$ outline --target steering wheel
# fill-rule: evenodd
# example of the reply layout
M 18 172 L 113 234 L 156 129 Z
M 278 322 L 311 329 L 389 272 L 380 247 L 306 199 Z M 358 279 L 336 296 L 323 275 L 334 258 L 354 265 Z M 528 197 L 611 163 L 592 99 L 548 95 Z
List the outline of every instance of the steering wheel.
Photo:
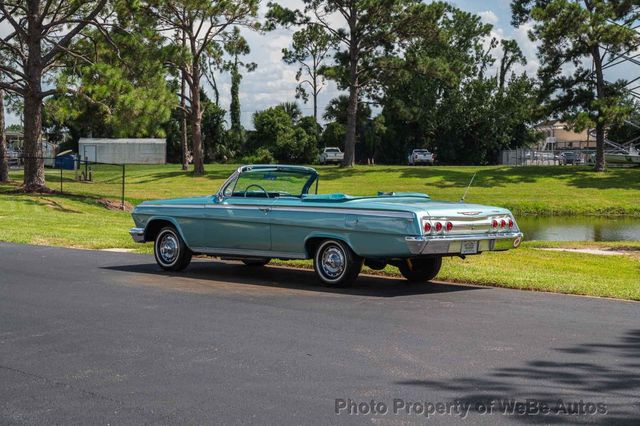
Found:
M 242 195 L 246 198 L 248 190 L 252 187 L 256 187 L 262 190 L 265 194 L 266 198 L 270 198 L 269 195 L 269 193 L 261 186 L 257 184 L 250 184 L 245 188 L 244 195 Z

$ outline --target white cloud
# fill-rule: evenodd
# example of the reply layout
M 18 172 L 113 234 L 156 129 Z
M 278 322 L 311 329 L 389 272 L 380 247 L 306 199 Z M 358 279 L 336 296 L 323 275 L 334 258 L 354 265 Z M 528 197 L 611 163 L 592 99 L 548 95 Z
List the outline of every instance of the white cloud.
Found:
M 492 25 L 496 25 L 497 24 L 499 20 L 498 16 L 494 12 L 490 10 L 486 10 L 486 11 L 479 12 L 478 14 L 484 22 Z

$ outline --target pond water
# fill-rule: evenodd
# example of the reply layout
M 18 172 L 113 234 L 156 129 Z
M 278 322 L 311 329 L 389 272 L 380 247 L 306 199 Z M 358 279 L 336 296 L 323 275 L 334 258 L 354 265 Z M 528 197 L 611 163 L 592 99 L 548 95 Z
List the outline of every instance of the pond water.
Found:
M 640 240 L 640 218 L 610 218 L 583 216 L 565 217 L 546 217 L 522 216 L 516 218 L 518 225 L 524 234 L 526 240 L 569 241 L 623 241 Z

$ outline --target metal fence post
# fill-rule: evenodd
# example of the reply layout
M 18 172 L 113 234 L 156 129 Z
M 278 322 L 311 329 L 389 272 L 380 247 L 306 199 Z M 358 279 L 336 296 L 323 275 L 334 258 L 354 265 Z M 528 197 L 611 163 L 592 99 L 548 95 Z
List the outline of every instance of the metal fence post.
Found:
M 125 164 L 122 164 L 122 185 L 121 202 L 121 206 L 122 210 L 125 210 L 125 198 L 124 200 L 125 194 Z

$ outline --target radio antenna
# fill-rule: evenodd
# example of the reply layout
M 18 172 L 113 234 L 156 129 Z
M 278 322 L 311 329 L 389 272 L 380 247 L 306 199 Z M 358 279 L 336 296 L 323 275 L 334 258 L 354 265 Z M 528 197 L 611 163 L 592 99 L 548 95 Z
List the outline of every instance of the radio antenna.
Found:
M 477 173 L 478 172 L 474 173 L 463 195 L 461 199 L 460 198 L 460 202 L 464 202 L 466 196 L 469 190 L 470 189 L 473 182 Z

